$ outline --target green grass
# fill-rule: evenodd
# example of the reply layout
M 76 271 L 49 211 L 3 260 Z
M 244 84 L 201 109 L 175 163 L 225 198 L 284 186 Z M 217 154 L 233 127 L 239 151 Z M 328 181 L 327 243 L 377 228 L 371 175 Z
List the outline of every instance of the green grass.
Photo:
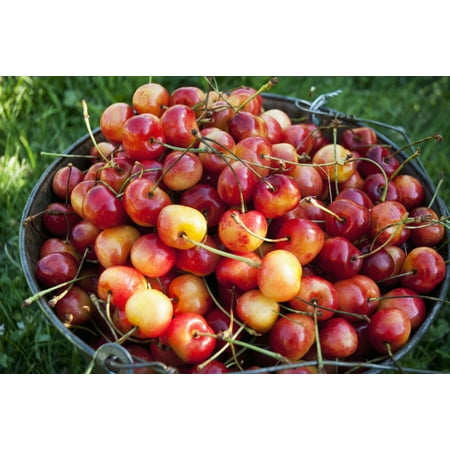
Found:
M 92 127 L 97 126 L 101 112 L 108 104 L 117 101 L 130 102 L 132 92 L 140 85 L 148 81 L 149 77 L 2 77 L 0 81 L 0 347 L 0 373 L 83 373 L 87 366 L 86 362 L 66 339 L 47 322 L 37 305 L 22 310 L 21 303 L 29 294 L 18 256 L 18 233 L 22 211 L 31 189 L 53 158 L 41 156 L 41 152 L 61 152 L 86 132 L 81 106 L 81 99 L 87 100 Z M 378 120 L 389 124 L 403 126 L 413 141 L 438 132 L 445 138 L 440 144 L 434 142 L 422 144 L 422 159 L 435 185 L 444 175 L 444 182 L 440 193 L 446 204 L 450 204 L 450 189 L 448 178 L 450 163 L 448 144 L 450 140 L 450 127 L 448 117 L 450 110 L 450 77 L 281 77 L 272 92 L 311 100 L 321 94 L 341 89 L 342 93 L 329 101 L 328 107 L 364 118 Z M 438 318 L 418 347 L 402 360 L 402 364 L 409 367 L 442 371 L 450 371 L 450 358 L 449 307 L 444 305 Z M 218 84 L 223 89 L 244 85 L 258 87 L 268 80 L 268 76 L 252 77 L 217 77 Z M 200 77 L 153 77 L 154 81 L 161 82 L 170 90 L 182 85 L 193 84 L 206 88 L 205 81 Z

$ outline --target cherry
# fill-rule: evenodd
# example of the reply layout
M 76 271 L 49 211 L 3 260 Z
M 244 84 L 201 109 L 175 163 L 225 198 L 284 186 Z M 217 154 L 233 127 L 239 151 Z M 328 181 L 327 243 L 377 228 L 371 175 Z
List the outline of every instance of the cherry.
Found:
M 172 92 L 169 97 L 169 107 L 178 104 L 182 104 L 188 106 L 193 109 L 198 117 L 204 112 L 204 106 L 206 99 L 206 93 L 201 89 L 195 86 L 181 86 Z
M 193 274 L 181 274 L 173 278 L 168 287 L 168 295 L 173 303 L 174 314 L 179 314 L 185 312 L 193 312 L 205 316 L 211 309 L 213 305 L 212 299 L 208 292 L 203 279 Z
M 220 218 L 218 226 L 218 236 L 223 245 L 232 252 L 254 252 L 262 243 L 267 234 L 268 228 L 268 224 L 265 216 L 260 212 L 256 210 L 252 210 L 242 213 L 234 209 L 228 209 Z
M 390 352 L 395 352 L 405 345 L 409 339 L 411 331 L 411 321 L 405 312 L 397 308 L 386 308 L 378 310 L 374 313 L 368 326 L 369 341 L 372 347 L 380 354 L 386 354 Z
M 52 235 L 63 238 L 69 236 L 71 231 L 76 224 L 81 220 L 80 215 L 76 214 L 71 204 L 66 204 L 58 202 L 53 202 L 48 204 L 42 216 L 42 223 L 45 230 Z
M 321 228 L 315 223 L 310 220 L 301 218 L 293 218 L 283 222 L 276 236 L 278 240 L 274 245 L 276 249 L 281 249 L 288 250 L 298 258 L 299 262 L 303 265 L 310 263 L 321 251 L 325 241 L 325 235 Z M 288 238 L 285 240 L 281 239 Z
M 131 264 L 138 270 L 146 276 L 152 278 L 157 278 L 165 275 L 175 266 L 176 256 L 176 250 L 164 244 L 157 233 L 148 233 L 137 236 L 131 243 L 129 253 Z
M 283 174 L 273 174 L 259 180 L 255 187 L 253 195 L 253 202 L 255 209 L 263 213 L 266 218 L 271 219 L 282 216 L 297 206 L 301 198 L 301 194 L 298 185 L 291 176 Z
M 328 359 L 343 358 L 347 358 L 354 354 L 358 347 L 358 335 L 352 324 L 346 319 L 338 317 L 333 317 L 325 322 L 323 327 L 320 329 L 319 336 L 320 345 L 323 356 Z
M 199 246 L 195 246 L 191 248 L 182 250 L 176 250 L 175 267 L 180 270 L 194 274 L 198 276 L 208 276 L 215 272 L 221 258 L 218 254 Z M 207 234 L 204 240 L 204 244 L 210 248 L 218 248 L 217 241 Z
M 297 154 L 310 154 L 313 146 L 313 139 L 310 131 L 308 127 L 304 124 L 293 124 L 284 129 L 282 141 L 293 145 L 296 150 Z
M 418 178 L 411 175 L 405 174 L 399 174 L 393 178 L 392 182 L 397 188 L 398 193 L 399 201 L 404 204 L 407 210 L 409 211 L 422 205 L 425 197 L 425 191 L 423 186 L 421 182 Z
M 97 184 L 88 190 L 84 198 L 82 210 L 82 217 L 97 226 L 98 228 L 103 229 L 122 225 L 128 222 L 128 217 L 121 199 L 116 196 L 108 187 L 102 184 Z
M 163 164 L 163 181 L 166 187 L 174 191 L 184 191 L 196 185 L 201 180 L 203 173 L 203 166 L 201 160 L 196 154 L 179 151 L 173 151 L 166 155 Z
M 93 312 L 93 306 L 88 294 L 78 286 L 72 286 L 64 296 L 58 300 L 54 308 L 55 313 L 60 320 L 67 326 L 71 326 L 82 325 L 86 323 L 91 319 Z
M 355 173 L 356 169 L 352 153 L 339 144 L 328 144 L 317 151 L 312 158 L 312 163 L 317 166 L 319 173 L 323 180 L 341 183 L 346 181 Z
M 170 97 L 169 93 L 165 87 L 157 83 L 146 83 L 135 90 L 132 97 L 132 103 L 134 108 L 138 114 L 146 113 L 150 113 L 160 117 L 169 103 Z
M 279 249 L 275 249 L 265 254 L 261 261 L 261 265 L 257 273 L 257 277 L 258 287 L 263 295 L 278 302 L 290 301 L 298 292 L 301 285 L 302 267 L 296 256 L 287 250 Z
M 134 160 L 158 159 L 164 152 L 165 134 L 160 120 L 156 115 L 149 113 L 142 113 L 131 117 L 126 121 L 123 127 L 122 143 L 127 156 Z
M 35 272 L 36 278 L 39 284 L 45 287 L 51 287 L 71 281 L 76 277 L 78 269 L 77 261 L 75 259 L 70 253 L 62 252 L 53 252 L 39 259 L 36 265 Z
M 150 179 L 146 178 L 138 178 L 130 182 L 124 191 L 123 198 L 123 206 L 126 212 L 135 224 L 148 227 L 155 226 L 160 211 L 166 206 L 172 204 L 170 196 Z
M 325 217 L 325 231 L 331 236 L 339 236 L 344 237 L 353 242 L 359 239 L 365 235 L 369 229 L 370 219 L 369 209 L 349 199 L 340 198 L 334 200 L 328 205 L 328 209 L 333 214 L 327 214 Z
M 270 330 L 269 335 L 270 348 L 274 351 L 284 356 L 292 361 L 297 361 L 303 357 L 308 352 L 315 341 L 315 331 L 314 320 L 310 317 L 303 314 L 293 313 L 289 313 L 284 316 L 279 318 Z
M 267 138 L 268 134 L 267 126 L 265 122 L 261 117 L 245 111 L 240 111 L 232 116 L 228 122 L 228 130 L 231 135 L 237 142 L 249 137 L 260 137 Z
M 74 244 L 73 240 L 68 241 L 57 237 L 53 237 L 45 240 L 42 244 L 39 250 L 39 259 L 49 254 L 54 253 L 68 253 L 72 255 L 75 259 L 78 264 L 81 260 L 81 256 L 83 253 L 83 251 L 80 252 Z
M 198 146 L 199 151 L 200 151 L 198 155 L 203 165 L 204 171 L 215 173 L 219 173 L 228 165 L 228 161 L 235 152 L 235 141 L 229 133 L 221 129 L 214 127 L 209 127 L 201 130 L 201 135 L 200 142 Z
M 267 333 L 271 329 L 278 318 L 278 314 L 280 309 L 279 303 L 273 299 L 265 296 L 260 290 L 255 289 L 253 290 L 248 290 L 238 297 L 236 304 L 236 313 L 239 319 L 255 331 L 262 334 Z
M 388 178 L 400 167 L 400 162 L 393 156 L 388 148 L 377 144 L 369 149 L 366 154 L 366 158 L 370 160 L 362 160 L 358 161 L 357 166 L 358 170 L 364 179 L 370 175 L 383 172 Z
M 169 345 L 183 362 L 190 364 L 198 364 L 203 362 L 210 357 L 215 348 L 216 339 L 213 330 L 202 315 L 186 312 L 175 315 L 169 325 L 166 331 L 165 336 Z
M 250 136 L 237 141 L 237 142 L 234 148 L 234 153 L 241 161 L 245 161 L 245 164 L 250 165 L 253 171 L 263 177 L 268 176 L 271 166 L 271 161 L 267 157 L 271 155 L 272 150 L 272 146 L 269 140 L 262 136 Z
M 410 211 L 409 217 L 418 219 L 410 223 L 409 222 L 410 232 L 410 241 L 413 246 L 426 246 L 433 247 L 438 245 L 443 239 L 445 235 L 445 227 L 439 220 L 437 213 L 431 208 L 424 206 L 419 206 Z
M 126 317 L 130 323 L 138 328 L 139 335 L 144 338 L 153 338 L 158 337 L 164 334 L 172 319 L 173 315 L 173 306 L 171 301 L 165 294 L 158 290 L 152 289 L 144 289 L 137 291 L 130 296 L 125 305 L 125 313 Z
M 368 127 L 356 127 L 354 128 L 345 130 L 341 133 L 340 140 L 341 145 L 350 150 L 357 150 L 361 155 L 365 155 L 370 148 L 377 143 L 377 137 L 375 132 L 372 128 Z
M 111 227 L 100 231 L 96 238 L 94 246 L 95 254 L 101 266 L 105 268 L 117 265 L 125 265 L 129 263 L 130 252 L 134 243 L 140 236 L 138 229 L 131 225 L 120 225 L 115 227 Z
M 132 171 L 133 163 L 129 158 L 122 156 L 114 156 L 109 163 L 105 164 L 99 172 L 99 176 L 98 178 L 113 190 L 118 193 L 121 192 L 123 186 L 126 184 L 130 177 Z
M 161 123 L 166 142 L 173 146 L 184 148 L 190 147 L 196 142 L 199 131 L 196 115 L 192 108 L 186 105 L 176 104 L 165 110 L 161 117 Z
M 123 128 L 125 122 L 134 115 L 133 108 L 125 102 L 118 102 L 112 104 L 105 108 L 100 117 L 100 128 L 103 135 L 109 142 L 117 144 L 122 142 Z
M 57 170 L 52 179 L 52 188 L 53 192 L 59 199 L 63 201 L 67 201 L 70 197 L 71 193 L 75 186 L 81 182 L 84 178 L 84 174 L 80 169 L 70 164 Z
M 350 241 L 346 237 L 333 236 L 326 239 L 322 248 L 318 255 L 311 263 L 318 267 L 323 274 L 330 277 L 335 280 L 349 278 L 359 273 L 362 266 L 361 251 Z
M 401 271 L 405 275 L 400 278 L 400 282 L 403 287 L 416 291 L 417 293 L 424 294 L 431 292 L 444 280 L 446 272 L 446 264 L 442 255 L 433 248 L 425 246 L 413 248 L 406 256 Z
M 296 310 L 314 313 L 315 308 L 317 312 L 317 320 L 321 321 L 325 321 L 332 317 L 338 307 L 338 299 L 336 290 L 332 283 L 322 277 L 315 275 L 308 276 L 303 276 L 300 289 L 295 297 L 289 301 L 289 306 Z
M 427 312 L 426 303 L 416 292 L 406 288 L 398 287 L 386 292 L 380 299 L 378 303 L 377 310 L 388 308 L 397 308 L 402 310 L 406 313 L 410 320 L 412 330 L 419 328 L 426 318 Z
M 364 180 L 364 182 L 361 188 L 369 197 L 374 204 L 382 203 L 385 201 L 399 201 L 399 195 L 397 187 L 392 181 L 386 181 L 385 177 L 381 173 L 377 173 L 368 176 Z

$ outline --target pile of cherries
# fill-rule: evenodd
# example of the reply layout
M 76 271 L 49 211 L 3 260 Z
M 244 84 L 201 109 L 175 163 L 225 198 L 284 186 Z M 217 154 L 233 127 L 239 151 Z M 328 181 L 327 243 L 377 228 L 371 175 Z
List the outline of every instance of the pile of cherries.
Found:
M 422 180 L 403 172 L 403 164 L 387 145 L 380 143 L 372 127 L 350 128 L 335 120 L 323 127 L 292 119 L 280 109 L 264 109 L 261 91 L 242 86 L 225 93 L 186 85 L 170 92 L 162 85 L 151 82 L 136 88 L 129 103 L 115 102 L 104 109 L 99 122 L 104 141 L 93 143 L 83 171 L 74 160 L 55 172 L 52 182 L 53 198 L 39 216 L 46 237 L 34 272 L 43 291 L 54 294 L 49 301 L 59 319 L 95 348 L 106 342 L 120 342 L 137 361 L 159 361 L 184 373 L 222 373 L 272 367 L 275 372 L 318 373 L 337 371 L 332 361 L 380 361 L 402 348 L 426 318 L 430 296 L 446 277 L 446 262 L 438 250 L 445 236 L 445 221 L 426 202 Z M 152 372 L 147 366 L 134 371 Z

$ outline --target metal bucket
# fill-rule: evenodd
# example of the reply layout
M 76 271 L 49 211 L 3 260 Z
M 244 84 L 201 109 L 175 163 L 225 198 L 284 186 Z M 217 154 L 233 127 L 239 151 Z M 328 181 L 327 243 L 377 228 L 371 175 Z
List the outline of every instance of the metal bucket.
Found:
M 48 304 L 49 296 L 43 296 L 37 300 L 40 308 L 47 318 L 82 355 L 93 367 L 93 372 L 114 373 L 129 373 L 138 366 L 126 349 L 116 343 L 106 344 L 96 350 L 87 344 L 81 336 L 62 323 Z M 283 110 L 293 119 L 301 119 L 324 125 L 335 119 L 339 119 L 341 123 L 350 127 L 370 126 L 375 130 L 380 142 L 390 146 L 394 152 L 401 147 L 379 132 L 377 128 L 389 127 L 378 122 L 362 120 L 327 108 L 317 101 L 313 104 L 297 98 L 268 94 L 263 94 L 265 109 L 277 108 Z M 39 250 L 45 238 L 39 218 L 29 226 L 22 226 L 19 235 L 19 245 L 21 262 L 27 283 L 32 293 L 36 294 L 42 290 L 36 280 L 34 273 L 39 256 Z M 67 164 L 67 158 L 60 157 L 49 166 L 39 179 L 32 191 L 23 211 L 21 224 L 24 224 L 27 218 L 45 209 L 53 195 L 51 185 L 53 176 L 57 170 Z M 432 302 L 428 307 L 427 318 L 411 336 L 407 344 L 394 354 L 393 359 L 387 359 L 378 366 L 371 364 L 367 370 L 361 365 L 365 373 L 377 373 L 391 367 L 418 344 L 437 316 L 442 305 L 442 302 Z M 409 162 L 402 172 L 412 175 L 421 180 L 425 190 L 425 203 L 431 200 L 436 188 L 418 159 Z M 88 133 L 65 150 L 64 154 L 85 155 L 93 145 Z M 447 271 L 446 277 L 439 287 L 431 295 L 438 298 L 445 299 L 449 288 L 450 272 Z M 434 208 L 439 216 L 448 216 L 448 210 L 441 198 L 437 196 L 434 202 Z M 148 363 L 156 372 L 165 373 L 177 372 L 177 370 L 158 362 Z M 445 260 L 449 260 L 450 246 L 450 231 L 446 228 L 446 244 L 440 251 Z M 85 158 L 70 159 L 73 165 L 85 170 L 89 163 Z M 273 372 L 280 369 L 280 366 L 251 371 L 259 373 Z M 97 143 L 105 139 L 98 129 L 93 133 Z M 404 150 L 396 156 L 402 162 L 409 156 Z M 408 138 L 400 128 L 398 131 L 408 145 Z

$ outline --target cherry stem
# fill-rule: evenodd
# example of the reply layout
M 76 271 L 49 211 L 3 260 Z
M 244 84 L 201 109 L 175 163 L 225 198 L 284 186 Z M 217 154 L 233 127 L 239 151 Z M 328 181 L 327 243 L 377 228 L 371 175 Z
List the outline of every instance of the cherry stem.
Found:
M 388 354 L 394 365 L 402 374 L 404 372 L 398 363 L 394 358 L 394 356 L 392 352 L 391 346 L 389 342 L 385 342 L 386 349 Z
M 387 176 L 386 172 L 382 166 L 376 161 L 372 159 L 364 157 L 359 157 L 355 158 L 352 158 L 352 161 L 365 161 L 369 163 L 371 163 L 377 166 L 383 176 L 385 182 L 384 189 L 381 196 L 380 201 L 383 202 L 385 201 L 387 196 L 389 179 Z
M 428 205 L 428 208 L 431 208 L 436 199 L 438 195 L 438 193 L 443 183 L 444 179 L 443 173 L 441 171 L 441 176 L 439 181 L 434 192 L 432 197 Z
M 248 233 L 253 236 L 266 242 L 270 242 L 272 243 L 288 241 L 290 237 L 284 237 L 276 239 L 266 238 L 268 237 L 263 237 L 257 234 L 245 225 L 242 221 L 237 213 L 233 212 L 230 217 Z
M 345 222 L 345 218 L 343 218 L 338 215 L 329 209 L 319 203 L 314 197 L 310 196 L 303 198 L 300 202 L 300 203 L 304 201 L 304 202 L 309 203 L 334 217 L 341 223 Z
M 326 373 L 325 369 L 324 368 L 323 359 L 320 341 L 319 336 L 319 330 L 317 312 L 317 300 L 312 301 L 314 308 L 313 312 L 314 324 L 314 325 L 316 340 L 317 361 L 317 365 L 319 373 L 322 374 Z
M 405 295 L 384 295 L 380 297 L 374 297 L 368 298 L 368 302 L 383 300 L 387 299 L 406 298 L 416 297 L 421 298 L 425 300 L 429 300 L 442 303 L 449 304 L 450 304 L 450 301 L 448 300 L 443 299 L 431 296 L 419 294 L 420 293 L 413 293 L 415 294 Z M 400 274 L 400 276 L 407 275 L 411 274 L 411 272 L 406 272 L 408 273 Z
M 247 333 L 257 336 L 261 335 L 249 327 L 248 327 L 240 321 L 231 313 L 227 311 L 217 299 L 215 295 L 210 288 L 209 284 L 206 278 L 202 277 L 209 295 L 212 299 L 217 308 L 222 312 L 229 318 L 234 322 L 241 327 L 242 326 L 244 326 Z
M 198 331 L 194 334 L 197 336 L 206 336 L 211 337 L 222 340 L 226 342 L 246 348 L 273 358 L 277 360 L 283 362 L 287 363 L 291 362 L 284 356 L 280 354 L 266 349 L 256 345 L 254 345 L 249 342 L 239 340 L 229 336 L 227 336 L 227 333 L 209 334 L 211 333 L 198 332 Z
M 366 315 L 359 314 L 331 308 L 323 306 L 319 304 L 315 301 L 309 301 L 298 296 L 295 296 L 294 298 L 301 301 L 306 304 L 313 306 L 318 309 L 322 309 L 326 311 L 345 315 L 357 318 L 357 319 L 366 321 L 370 323 L 370 318 Z M 283 308 L 289 311 L 297 313 L 302 313 L 311 316 L 312 314 L 308 312 L 303 311 L 288 307 L 286 305 L 282 305 Z
M 411 148 L 412 146 L 432 140 L 435 140 L 439 142 L 442 142 L 442 137 L 440 134 L 436 133 L 434 135 L 425 137 L 407 145 L 400 148 L 391 154 L 391 157 L 395 156 L 408 148 Z
M 389 224 L 381 229 L 374 238 L 372 242 L 368 252 L 354 257 L 354 259 L 363 259 L 371 256 L 382 249 L 388 246 L 395 237 L 400 227 L 405 225 L 408 219 L 409 212 L 406 212 L 403 216 L 401 220 L 396 224 Z M 378 247 L 374 248 L 377 238 L 386 230 L 394 226 L 396 227 L 394 232 L 390 234 L 388 238 Z
M 276 85 L 278 81 L 278 77 L 271 78 L 268 82 L 263 85 L 255 92 L 250 96 L 236 108 L 234 109 L 235 113 L 237 113 L 246 106 L 249 102 L 262 93 L 271 89 Z
M 411 155 L 402 162 L 397 169 L 393 172 L 389 178 L 390 181 L 392 181 L 400 172 L 409 162 L 417 157 L 419 157 L 421 153 L 421 151 L 422 150 L 418 149 Z
M 261 268 L 261 263 L 245 257 L 231 253 L 220 250 L 221 249 L 214 248 L 201 242 L 194 240 L 188 237 L 185 233 L 181 233 L 179 236 L 191 243 L 215 254 L 242 262 L 243 262 L 254 268 Z
M 87 127 L 88 133 L 94 146 L 105 162 L 108 162 L 108 159 L 102 151 L 100 147 L 98 145 L 92 131 L 89 120 L 89 116 L 87 104 L 85 100 L 83 99 L 82 101 L 83 115 L 86 126 Z

